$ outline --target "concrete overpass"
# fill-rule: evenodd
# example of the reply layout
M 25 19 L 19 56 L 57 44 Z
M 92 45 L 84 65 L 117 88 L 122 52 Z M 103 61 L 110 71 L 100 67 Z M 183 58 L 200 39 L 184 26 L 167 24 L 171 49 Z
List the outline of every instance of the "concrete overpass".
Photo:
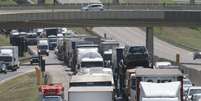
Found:
M 63 26 L 97 26 L 95 27 L 102 26 L 184 26 L 201 25 L 201 5 L 167 5 L 151 4 L 153 5 L 145 4 L 141 5 L 137 4 L 127 5 L 106 5 L 105 10 L 100 12 L 85 12 L 80 10 L 82 4 L 78 4 L 72 5 L 68 4 L 66 5 L 56 5 L 36 6 L 32 5 L 26 6 L 22 6 L 0 7 L 0 28 L 5 28 L 28 27 L 40 27 Z

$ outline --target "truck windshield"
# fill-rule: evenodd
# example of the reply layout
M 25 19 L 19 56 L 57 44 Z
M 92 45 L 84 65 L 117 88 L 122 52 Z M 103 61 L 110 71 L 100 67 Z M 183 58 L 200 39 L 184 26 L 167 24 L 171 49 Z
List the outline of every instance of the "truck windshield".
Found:
M 86 68 L 95 67 L 103 67 L 103 62 L 97 61 L 99 62 L 83 62 L 81 63 L 81 67 L 88 67 Z
M 46 34 L 47 36 L 52 35 L 57 35 L 59 33 L 59 29 L 55 28 L 56 29 L 46 29 Z
M 86 86 L 112 86 L 112 84 L 109 80 L 108 82 L 83 82 L 71 83 L 70 86 L 72 87 L 73 85 L 73 87 Z
M 12 61 L 12 57 L 6 56 L 0 56 L 0 61 L 3 61 L 7 62 Z
M 48 49 L 48 46 L 46 45 L 41 45 L 37 48 L 42 49 Z
M 54 97 L 50 96 L 52 97 L 44 97 L 42 101 L 61 101 L 63 100 L 59 97 Z
M 57 39 L 56 38 L 52 38 L 47 41 L 51 42 L 57 42 Z

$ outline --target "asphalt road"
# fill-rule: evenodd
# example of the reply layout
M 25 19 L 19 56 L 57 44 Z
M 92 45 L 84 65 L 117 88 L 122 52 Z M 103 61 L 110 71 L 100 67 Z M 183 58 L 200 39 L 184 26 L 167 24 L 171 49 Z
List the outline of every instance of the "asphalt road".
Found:
M 118 41 L 122 43 L 122 45 L 128 44 L 129 45 L 145 45 L 145 35 L 146 37 L 145 31 L 139 28 L 135 27 L 97 27 L 92 30 L 96 32 L 96 33 L 102 36 L 103 36 L 105 32 L 108 36 L 109 37 Z M 193 52 L 187 51 L 187 50 L 176 47 L 155 37 L 154 38 L 154 54 L 159 57 L 168 59 L 174 61 L 176 60 L 176 55 L 178 52 L 181 56 L 181 63 L 185 63 L 194 64 L 196 65 L 186 65 L 190 67 L 188 68 L 193 68 L 197 70 L 201 70 L 201 65 L 199 65 L 201 62 L 201 60 L 193 60 Z
M 7 74 L 1 73 L 0 74 L 0 82 L 4 80 L 6 80 L 10 78 L 17 77 L 15 76 L 20 75 L 26 73 L 30 71 L 34 71 L 34 66 L 20 66 L 20 69 L 16 70 L 18 71 L 12 72 L 13 71 L 8 71 Z

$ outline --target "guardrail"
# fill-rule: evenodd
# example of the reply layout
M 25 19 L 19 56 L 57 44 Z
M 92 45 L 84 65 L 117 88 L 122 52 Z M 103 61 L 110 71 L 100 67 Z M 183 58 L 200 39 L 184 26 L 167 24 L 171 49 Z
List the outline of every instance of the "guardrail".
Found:
M 133 3 L 124 3 L 122 4 L 104 4 L 105 9 L 154 9 L 158 10 L 165 9 L 170 9 L 183 10 L 187 9 L 185 10 L 200 10 L 201 6 L 201 4 L 180 4 L 158 3 L 149 4 Z M 60 4 L 56 5 L 2 5 L 0 6 L 0 10 L 26 10 L 43 9 L 79 9 L 84 6 L 87 5 L 88 5 L 88 3 L 78 4 L 74 3 L 76 4 L 68 4 L 58 5 Z

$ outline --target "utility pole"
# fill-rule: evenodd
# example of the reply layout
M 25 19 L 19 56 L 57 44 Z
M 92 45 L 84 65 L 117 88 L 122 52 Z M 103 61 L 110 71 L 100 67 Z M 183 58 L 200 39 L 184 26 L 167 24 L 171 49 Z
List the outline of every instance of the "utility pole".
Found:
M 154 63 L 153 59 L 154 55 L 154 46 L 153 48 L 154 44 L 153 46 L 154 42 L 153 29 L 153 27 L 146 27 L 146 47 L 148 50 L 150 58 L 151 66 L 152 67 L 153 67 L 153 63 Z

